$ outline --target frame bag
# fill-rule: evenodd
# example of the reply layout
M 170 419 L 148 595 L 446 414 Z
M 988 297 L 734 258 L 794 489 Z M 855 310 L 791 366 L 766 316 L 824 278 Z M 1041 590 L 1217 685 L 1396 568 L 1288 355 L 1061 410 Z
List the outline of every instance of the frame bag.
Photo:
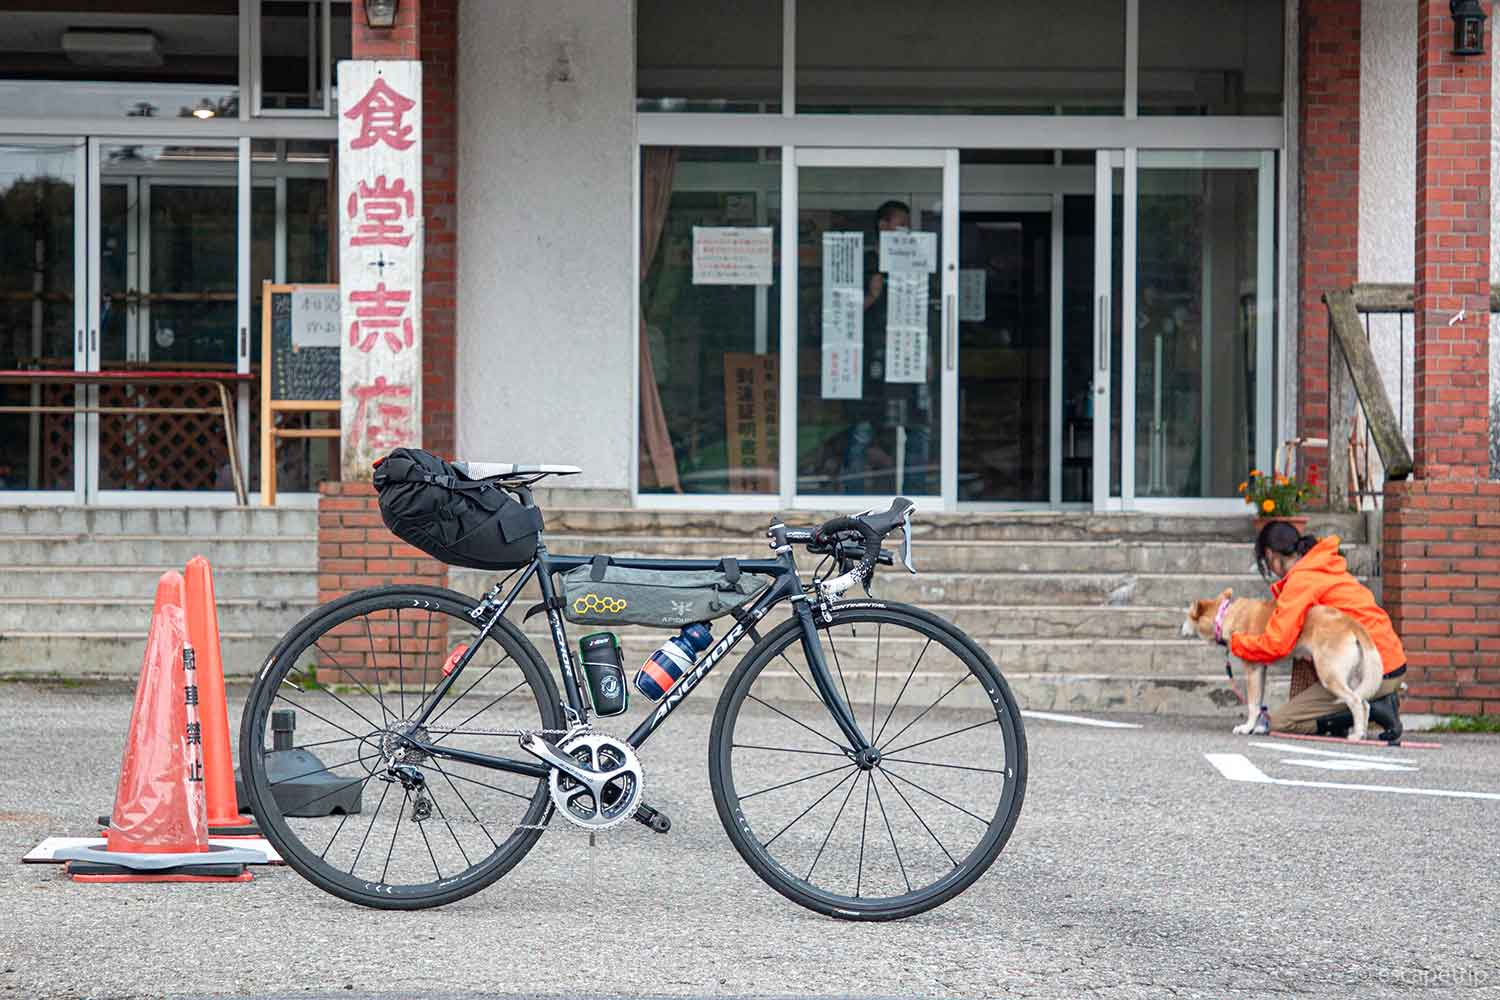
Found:
M 742 575 L 735 559 L 722 559 L 719 570 L 695 571 L 636 569 L 613 566 L 607 556 L 597 556 L 590 564 L 562 573 L 563 613 L 568 622 L 586 625 L 637 625 L 662 628 L 676 628 L 688 624 L 707 621 L 727 615 L 756 597 L 767 586 L 764 580 Z
M 541 513 L 536 507 L 528 507 L 492 481 L 471 479 L 445 460 L 421 449 L 397 448 L 376 463 L 373 481 L 384 523 L 396 536 L 446 564 L 477 569 L 506 570 L 524 566 L 535 556 L 543 523 Z

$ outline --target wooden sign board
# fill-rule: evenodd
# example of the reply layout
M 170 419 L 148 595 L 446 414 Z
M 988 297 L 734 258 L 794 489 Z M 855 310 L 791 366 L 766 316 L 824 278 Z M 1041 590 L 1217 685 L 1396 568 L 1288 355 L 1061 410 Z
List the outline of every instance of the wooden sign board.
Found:
M 775 493 L 778 463 L 778 392 L 779 360 L 778 355 L 726 352 L 724 356 L 726 443 L 729 492 L 739 493 Z
M 342 405 L 340 393 L 340 286 L 336 284 L 276 284 L 265 282 L 262 297 L 261 406 L 260 420 L 262 505 L 274 506 L 276 495 L 275 443 L 281 438 L 339 438 L 340 428 L 277 429 L 274 416 L 279 412 L 340 412 Z

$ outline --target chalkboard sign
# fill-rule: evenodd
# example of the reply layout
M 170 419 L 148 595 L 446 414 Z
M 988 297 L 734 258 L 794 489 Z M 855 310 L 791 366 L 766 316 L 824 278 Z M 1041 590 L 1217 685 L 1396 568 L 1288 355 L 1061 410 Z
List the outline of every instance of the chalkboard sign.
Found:
M 281 439 L 339 438 L 338 415 L 342 406 L 339 334 L 340 318 L 340 286 L 329 284 L 292 285 L 264 283 L 262 303 L 261 458 L 261 500 L 264 505 L 274 505 L 276 497 L 276 446 Z M 281 427 L 276 421 L 277 412 L 322 412 L 330 414 L 334 426 Z
M 337 285 L 299 286 L 267 286 L 269 309 L 269 334 L 262 360 L 269 372 L 270 398 L 276 401 L 322 401 L 339 399 L 340 390 L 340 351 L 338 343 L 339 309 L 339 290 Z

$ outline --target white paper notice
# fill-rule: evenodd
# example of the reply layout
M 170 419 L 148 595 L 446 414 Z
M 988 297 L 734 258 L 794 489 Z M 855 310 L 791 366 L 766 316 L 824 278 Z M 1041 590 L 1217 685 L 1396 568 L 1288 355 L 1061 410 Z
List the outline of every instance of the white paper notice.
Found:
M 862 399 L 862 381 L 861 377 L 863 345 L 859 343 L 830 343 L 825 341 L 822 347 L 822 399 Z
M 959 320 L 965 322 L 984 322 L 986 318 L 986 270 L 982 268 L 961 269 L 959 273 Z
M 768 285 L 772 283 L 772 227 L 695 227 L 693 231 L 693 284 L 698 285 Z
M 937 242 L 935 233 L 917 232 L 881 231 L 880 236 L 879 270 L 886 273 L 903 272 L 934 273 L 937 268 Z
M 928 324 L 929 280 L 924 273 L 900 272 L 886 276 L 887 296 L 887 326 L 919 327 L 925 330 Z
M 825 232 L 822 237 L 823 247 L 823 278 L 824 288 L 863 288 L 863 232 Z
M 339 347 L 340 307 L 340 291 L 336 288 L 324 290 L 305 290 L 293 291 L 291 299 L 291 338 L 294 349 L 317 347 Z
M 859 232 L 824 232 L 822 246 L 822 373 L 821 394 L 824 399 L 862 399 L 864 287 L 863 234 Z
M 923 383 L 927 381 L 928 353 L 928 332 L 927 328 L 887 326 L 886 335 L 886 352 L 885 381 L 892 383 Z

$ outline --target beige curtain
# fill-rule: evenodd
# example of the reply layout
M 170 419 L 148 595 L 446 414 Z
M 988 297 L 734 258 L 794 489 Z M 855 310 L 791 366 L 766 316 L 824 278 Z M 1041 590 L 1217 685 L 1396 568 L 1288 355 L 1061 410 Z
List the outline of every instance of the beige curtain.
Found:
M 681 494 L 682 490 L 646 335 L 645 306 L 643 301 L 639 325 L 640 421 L 639 484 L 641 489 L 667 489 Z M 678 149 L 648 146 L 642 150 L 640 253 L 642 281 L 649 271 L 659 245 L 668 209 Z

